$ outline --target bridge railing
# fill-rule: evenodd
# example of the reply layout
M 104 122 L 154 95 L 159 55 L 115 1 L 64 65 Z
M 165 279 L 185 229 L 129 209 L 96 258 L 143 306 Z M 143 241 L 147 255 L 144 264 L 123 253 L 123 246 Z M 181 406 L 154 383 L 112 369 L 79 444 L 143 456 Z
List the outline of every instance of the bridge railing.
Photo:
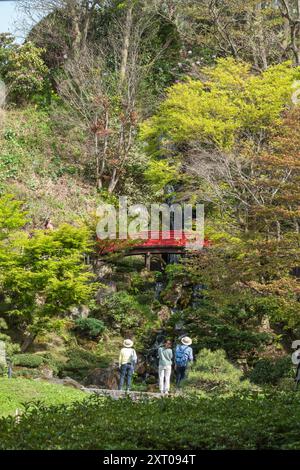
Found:
M 176 230 L 161 231 L 153 231 L 149 230 L 147 231 L 142 231 L 134 234 L 129 238 L 125 240 L 118 239 L 114 240 L 98 240 L 99 246 L 103 254 L 138 248 L 156 248 L 160 247 L 165 248 L 177 247 L 188 248 L 194 245 L 207 247 L 211 245 L 210 241 L 206 239 L 202 241 L 200 235 L 192 231 L 189 232 Z

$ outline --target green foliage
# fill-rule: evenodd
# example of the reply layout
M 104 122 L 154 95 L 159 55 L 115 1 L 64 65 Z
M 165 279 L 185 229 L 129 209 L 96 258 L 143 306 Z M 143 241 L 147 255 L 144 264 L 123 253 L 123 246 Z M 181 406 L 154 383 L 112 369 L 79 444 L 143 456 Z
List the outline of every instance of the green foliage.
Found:
M 39 379 L 41 378 L 41 374 L 39 370 L 36 368 L 19 368 L 17 369 L 13 369 L 13 377 L 18 379 L 22 378 L 27 379 Z
M 17 366 L 32 368 L 37 368 L 46 362 L 45 358 L 44 357 L 40 355 L 27 353 L 28 354 L 18 354 L 14 355 L 13 359 L 13 363 L 16 367 Z
M 233 392 L 251 389 L 251 385 L 248 380 L 243 380 L 243 372 L 227 360 L 225 351 L 221 350 L 211 351 L 207 349 L 203 349 L 197 354 L 197 358 L 192 370 L 190 372 L 186 381 L 187 387 L 193 387 L 197 389 L 212 390 L 216 392 Z
M 95 190 L 90 181 L 90 176 L 84 173 L 84 159 L 85 152 L 82 142 L 82 130 L 73 127 L 70 131 L 65 130 L 61 122 L 56 123 L 49 110 L 31 106 L 19 108 L 10 108 L 6 110 L 2 130 L 0 134 L 0 187 L 1 193 L 13 193 L 20 199 L 26 201 L 26 207 L 32 218 L 32 225 L 36 227 L 42 227 L 46 218 L 51 217 L 55 226 L 62 223 L 72 223 L 76 220 L 85 218 L 87 200 L 91 208 L 95 206 Z
M 102 317 L 113 329 L 124 330 L 134 328 L 138 328 L 143 323 L 144 319 L 148 317 L 151 312 L 150 307 L 147 305 L 140 304 L 134 296 L 129 294 L 125 291 L 120 291 L 109 296 L 105 299 L 101 308 Z
M 5 341 L 6 353 L 7 358 L 12 358 L 14 354 L 19 353 L 20 349 L 20 347 L 18 343 L 13 343 L 11 337 L 7 334 L 1 333 L 0 331 L 0 341 Z M 1 323 L 1 320 L 5 321 L 1 318 L 0 317 L 0 321 Z
M 8 237 L 11 232 L 19 229 L 24 226 L 27 221 L 26 217 L 26 213 L 22 209 L 23 202 L 17 200 L 11 195 L 2 195 L 0 198 L 0 242 Z
M 102 334 L 103 333 L 105 329 L 105 325 L 102 321 L 95 318 L 90 317 L 88 318 L 80 318 L 75 321 L 75 330 L 77 331 L 84 336 L 90 337 L 91 338 L 95 338 Z
M 69 404 L 75 400 L 80 401 L 82 400 L 87 396 L 82 392 L 73 388 L 49 383 L 41 380 L 30 380 L 23 378 L 1 379 L 0 380 L 0 415 L 3 416 L 14 415 L 17 408 L 22 412 L 27 407 L 29 403 L 42 403 L 50 405 Z
M 68 361 L 61 363 L 57 362 L 56 364 L 59 370 L 59 375 L 64 377 L 66 376 L 70 376 L 76 380 L 83 380 L 87 375 L 90 370 L 97 368 L 102 366 L 102 361 L 100 357 L 96 354 L 91 351 L 86 350 L 82 348 L 77 347 L 76 349 L 75 347 L 68 350 L 67 353 Z
M 214 398 L 180 397 L 175 398 L 136 402 L 129 400 L 115 400 L 93 396 L 83 402 L 49 407 L 42 405 L 30 407 L 17 425 L 11 418 L 1 419 L 0 434 L 0 448 L 4 450 L 17 449 L 35 450 L 56 449 L 74 450 L 125 449 L 189 450 L 194 449 L 208 450 L 241 449 L 247 450 L 278 449 L 299 449 L 299 421 L 300 417 L 299 396 L 294 393 L 263 394 L 259 393 L 245 393 L 230 397 L 214 396 Z
M 262 317 L 268 318 L 272 326 L 298 331 L 299 285 L 289 274 L 299 263 L 299 113 L 284 113 L 291 107 L 292 84 L 300 78 L 299 68 L 287 62 L 269 66 L 282 59 L 282 49 L 290 56 L 289 48 L 279 47 L 272 33 L 282 31 L 280 8 L 274 17 L 265 6 L 253 12 L 253 2 L 232 1 L 214 2 L 215 12 L 208 12 L 211 2 L 204 0 L 200 7 L 181 1 L 160 3 L 156 14 L 149 3 L 134 2 L 132 31 L 141 39 L 129 51 L 127 67 L 122 87 L 118 71 L 120 54 L 110 44 L 122 45 L 120 34 L 129 2 L 107 2 L 103 8 L 95 8 L 90 18 L 87 54 L 72 50 L 72 21 L 57 10 L 35 27 L 24 45 L 17 45 L 9 35 L 0 35 L 0 76 L 8 86 L 10 106 L 6 113 L 0 141 L 0 192 L 17 194 L 0 196 L 0 340 L 5 342 L 7 356 L 14 357 L 18 375 L 38 378 L 38 368 L 45 363 L 61 376 L 69 375 L 81 381 L 92 368 L 105 366 L 116 359 L 121 341 L 120 336 L 107 340 L 110 335 L 133 333 L 138 351 L 148 353 L 160 329 L 174 339 L 179 322 L 192 338 L 197 360 L 187 380 L 187 390 L 199 391 L 204 399 L 189 396 L 149 403 L 113 402 L 96 398 L 68 409 L 63 389 L 59 408 L 32 408 L 17 427 L 9 420 L 0 425 L 0 447 L 39 448 L 209 448 L 299 448 L 299 404 L 293 395 L 266 396 L 247 392 L 255 388 L 227 358 L 256 361 L 266 344 L 281 340 L 281 336 L 262 332 Z M 163 290 L 154 301 L 154 275 L 138 275 L 143 259 L 121 261 L 117 267 L 117 293 L 106 296 L 102 304 L 92 310 L 95 317 L 68 322 L 70 309 L 83 304 L 92 307 L 94 290 L 92 270 L 83 264 L 83 255 L 94 249 L 90 230 L 74 223 L 74 215 L 80 216 L 96 206 L 94 138 L 97 134 L 97 158 L 103 158 L 103 188 L 116 171 L 117 191 L 129 196 L 130 202 L 159 202 L 167 185 L 177 183 L 174 193 L 166 196 L 175 201 L 206 202 L 206 235 L 214 241 L 212 247 L 179 264 L 169 265 L 161 276 Z M 32 398 L 44 397 L 46 403 L 59 403 L 37 382 L 20 381 L 0 382 L 0 407 L 6 415 Z M 280 387 L 283 382 L 293 386 L 290 359 L 260 359 L 248 376 L 254 384 Z M 53 344 L 50 354 L 18 354 L 20 348 L 11 338 L 27 343 L 54 331 L 64 340 Z M 101 189 L 100 200 L 118 205 L 117 195 Z M 36 230 L 50 214 L 54 221 L 55 231 Z M 233 46 L 236 56 L 255 61 L 255 65 L 231 58 Z M 159 320 L 157 313 L 164 308 L 170 320 Z M 61 98 L 50 91 L 50 80 L 55 82 Z M 139 141 L 137 137 L 138 120 L 150 117 L 141 127 Z M 94 340 L 106 330 L 105 339 L 96 346 Z M 230 45 L 219 27 L 225 23 Z M 265 48 L 268 68 L 260 62 Z M 86 22 L 79 5 L 80 27 Z M 244 40 L 253 24 L 249 46 Z M 52 108 L 38 106 L 52 101 Z M 258 30 L 258 23 L 264 30 L 264 39 Z M 194 295 L 196 286 L 201 287 L 199 296 Z M 28 218 L 21 200 L 33 218 Z M 211 16 L 217 12 L 219 25 Z M 284 127 L 287 134 L 276 135 Z
M 158 191 L 162 189 L 168 184 L 174 180 L 176 180 L 178 176 L 178 168 L 175 166 L 171 166 L 167 161 L 163 160 L 154 160 L 150 161 L 146 170 L 145 171 L 145 177 L 155 191 Z
M 268 384 L 273 385 L 277 385 L 281 379 L 293 376 L 295 372 L 291 362 L 291 358 L 288 356 L 277 359 L 271 359 L 269 358 L 261 359 L 256 363 L 254 367 L 250 372 L 248 376 L 251 381 L 257 384 L 261 385 Z
M 167 266 L 165 271 L 166 279 L 166 286 L 160 296 L 162 300 L 173 308 L 175 303 L 176 310 L 169 320 L 169 325 L 174 328 L 176 324 L 182 322 L 190 336 L 194 338 L 194 347 L 198 350 L 205 348 L 213 350 L 223 349 L 229 357 L 237 359 L 257 354 L 273 341 L 273 335 L 269 332 L 265 332 L 260 329 L 262 317 L 268 313 L 268 309 L 262 309 L 260 299 L 257 303 L 254 296 L 230 291 L 224 281 L 227 274 L 232 281 L 233 269 L 228 270 L 228 252 L 221 256 L 219 252 L 215 253 L 213 246 L 209 251 L 202 252 L 194 259 L 187 259 L 181 263 Z
M 11 100 L 18 103 L 27 102 L 36 95 L 45 91 L 46 83 L 46 78 L 48 74 L 48 69 L 42 58 L 44 50 L 35 46 L 32 42 L 28 41 L 21 45 L 11 44 L 0 46 L 0 73 L 1 77 L 8 86 L 9 96 Z
M 89 281 L 92 275 L 84 264 L 83 253 L 88 253 L 91 246 L 91 238 L 89 230 L 85 227 L 76 227 L 69 225 L 65 225 L 54 231 L 36 231 L 29 237 L 23 232 L 16 230 L 24 221 L 24 213 L 19 209 L 20 204 L 3 197 L 0 204 L 0 215 L 2 210 L 2 227 L 3 239 L 0 245 L 0 281 L 3 298 L 2 303 L 2 312 L 10 319 L 14 318 L 15 323 L 19 323 L 21 329 L 28 328 L 28 332 L 34 336 L 49 325 L 51 317 L 65 315 L 73 305 L 84 304 L 90 300 L 94 287 Z M 8 237 L 7 228 L 14 230 L 13 237 L 11 232 Z M 51 327 L 56 327 L 54 322 Z
M 2 318 L 0 318 L 0 330 L 7 330 L 8 328 L 6 321 Z
M 200 348 L 211 348 L 215 349 L 222 348 L 232 357 L 237 358 L 245 354 L 250 354 L 254 351 L 258 352 L 263 349 L 265 345 L 271 343 L 273 338 L 270 334 L 257 331 L 257 326 L 252 315 L 245 315 L 243 319 L 236 308 L 224 308 L 218 309 L 212 305 L 207 305 L 206 308 L 202 308 L 189 309 L 185 311 L 181 318 L 188 322 L 190 335 L 197 337 L 197 346 Z
M 287 105 L 291 103 L 292 89 L 292 84 L 299 76 L 299 70 L 292 68 L 290 63 L 285 63 L 271 67 L 260 75 L 255 76 L 250 73 L 250 65 L 236 61 L 232 58 L 218 59 L 215 69 L 206 68 L 205 73 L 208 80 L 204 81 L 189 79 L 185 82 L 176 84 L 168 90 L 168 97 L 161 105 L 157 114 L 144 123 L 141 130 L 141 137 L 151 144 L 150 149 L 160 149 L 160 153 L 166 153 L 166 149 L 174 144 L 198 142 L 205 147 L 210 146 L 225 150 L 231 149 L 240 137 L 246 136 L 254 138 L 279 121 L 280 115 Z
M 37 175 L 42 176 L 46 173 L 51 174 L 52 168 L 51 164 L 46 167 L 45 162 L 45 157 L 50 152 L 51 132 L 48 114 L 44 111 L 28 107 L 21 111 L 12 110 L 7 112 L 5 118 L 3 131 L 0 141 L 0 161 L 1 177 L 0 179 L 2 184 L 9 180 L 13 179 L 19 181 L 23 179 L 28 184 L 29 175 L 33 172 Z

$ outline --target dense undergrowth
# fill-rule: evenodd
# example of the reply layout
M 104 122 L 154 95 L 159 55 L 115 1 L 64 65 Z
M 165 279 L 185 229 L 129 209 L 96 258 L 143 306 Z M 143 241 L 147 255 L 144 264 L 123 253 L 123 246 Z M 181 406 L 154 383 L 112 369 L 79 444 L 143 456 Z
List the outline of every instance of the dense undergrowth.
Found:
M 162 449 L 167 450 L 184 449 L 296 449 L 300 447 L 299 434 L 300 410 L 299 395 L 292 393 L 263 394 L 259 393 L 250 393 L 228 397 L 217 395 L 205 398 L 189 397 L 136 402 L 126 399 L 116 401 L 106 398 L 92 397 L 80 403 L 47 407 L 40 405 L 29 408 L 17 425 L 13 418 L 1 419 L 0 424 L 0 449 L 91 449 Z

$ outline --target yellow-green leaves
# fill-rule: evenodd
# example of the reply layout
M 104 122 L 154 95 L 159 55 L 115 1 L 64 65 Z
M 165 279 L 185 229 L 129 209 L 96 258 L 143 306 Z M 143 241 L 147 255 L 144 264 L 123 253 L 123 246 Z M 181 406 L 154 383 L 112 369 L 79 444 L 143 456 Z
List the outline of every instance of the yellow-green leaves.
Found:
M 176 165 L 171 165 L 165 160 L 151 160 L 145 173 L 145 177 L 156 191 L 157 191 L 164 187 L 174 179 L 175 179 L 178 173 L 178 169 Z
M 278 122 L 284 109 L 291 104 L 292 84 L 300 76 L 299 68 L 293 68 L 289 62 L 271 67 L 260 75 L 253 75 L 250 70 L 250 65 L 229 58 L 219 60 L 214 69 L 204 68 L 205 78 L 201 80 L 194 80 L 190 79 L 183 83 L 176 84 L 168 90 L 167 98 L 162 104 L 157 114 L 143 124 L 141 131 L 142 138 L 154 146 L 160 147 L 160 143 L 166 139 L 176 144 L 191 142 L 197 142 L 201 145 L 213 147 L 223 150 L 230 150 L 240 138 L 245 138 L 255 139 L 257 135 Z

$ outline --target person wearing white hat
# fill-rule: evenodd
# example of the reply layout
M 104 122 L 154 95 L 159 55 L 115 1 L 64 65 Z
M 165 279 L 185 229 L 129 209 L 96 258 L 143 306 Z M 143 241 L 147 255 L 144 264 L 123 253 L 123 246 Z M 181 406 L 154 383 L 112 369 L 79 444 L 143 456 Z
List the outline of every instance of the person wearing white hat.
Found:
M 188 336 L 181 337 L 181 344 L 176 346 L 175 355 L 176 379 L 176 387 L 178 388 L 181 382 L 186 376 L 186 372 L 188 365 L 193 362 L 193 351 L 191 347 L 192 341 Z
M 126 378 L 126 390 L 129 391 L 131 386 L 132 377 L 136 363 L 137 363 L 137 357 L 135 349 L 133 347 L 133 341 L 129 339 L 125 339 L 123 343 L 123 347 L 120 352 L 119 359 L 120 380 L 119 385 L 119 390 L 123 389 L 124 382 Z

